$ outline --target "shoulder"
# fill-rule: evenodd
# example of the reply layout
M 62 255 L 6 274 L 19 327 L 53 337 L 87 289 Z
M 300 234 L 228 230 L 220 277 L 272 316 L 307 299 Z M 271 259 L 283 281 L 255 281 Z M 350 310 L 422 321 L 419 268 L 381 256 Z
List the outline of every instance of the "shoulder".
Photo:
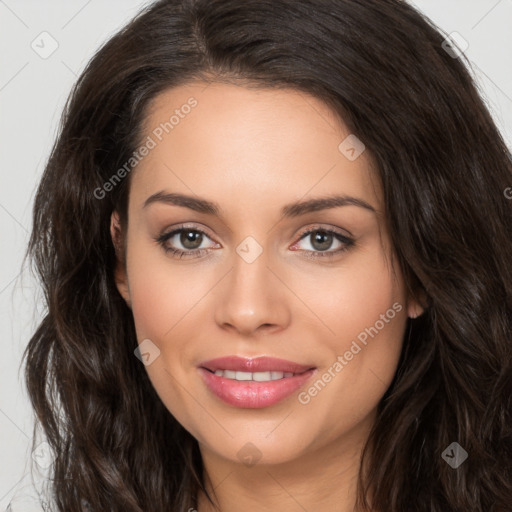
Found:
M 50 512 L 50 508 L 48 508 L 48 504 L 42 499 L 36 499 L 32 497 L 27 495 L 28 496 L 17 496 L 11 500 L 4 512 Z
M 46 495 L 48 490 L 41 479 L 35 480 L 30 478 L 28 474 L 23 484 L 18 485 L 7 507 L 4 512 L 51 512 L 52 510 L 49 505 L 49 500 Z
M 0 512 L 58 512 L 55 504 L 50 497 L 51 493 L 49 486 L 49 480 L 45 481 L 40 480 L 27 483 L 21 486 L 18 486 L 6 509 L 0 510 Z M 82 507 L 88 511 L 92 510 L 89 504 L 86 500 L 82 500 Z
M 24 475 L 15 487 L 13 494 L 9 498 L 9 502 L 6 509 L 0 509 L 0 512 L 55 512 L 57 509 L 53 500 L 53 490 L 52 486 L 53 478 L 52 467 L 54 458 L 46 438 L 39 428 L 39 424 L 36 424 L 36 428 L 35 439 L 33 445 L 36 447 L 32 456 L 27 458 L 24 470 Z

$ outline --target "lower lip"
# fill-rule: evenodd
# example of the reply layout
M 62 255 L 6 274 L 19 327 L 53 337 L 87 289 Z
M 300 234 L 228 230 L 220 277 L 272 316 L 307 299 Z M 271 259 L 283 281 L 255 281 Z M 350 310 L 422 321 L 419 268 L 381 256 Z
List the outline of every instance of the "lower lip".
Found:
M 309 370 L 301 374 L 272 381 L 261 382 L 253 381 L 239 381 L 218 376 L 211 372 L 203 368 L 199 368 L 202 378 L 209 389 L 219 398 L 225 402 L 236 407 L 245 408 L 264 408 L 275 404 L 286 398 L 299 389 L 316 371 L 316 369 Z

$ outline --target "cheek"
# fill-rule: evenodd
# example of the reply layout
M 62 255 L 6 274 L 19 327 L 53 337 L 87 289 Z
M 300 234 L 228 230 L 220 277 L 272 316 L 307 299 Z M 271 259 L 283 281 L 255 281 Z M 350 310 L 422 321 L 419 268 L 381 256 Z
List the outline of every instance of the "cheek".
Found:
M 400 331 L 405 309 L 403 288 L 399 273 L 395 276 L 389 267 L 382 251 L 376 248 L 365 252 L 351 255 L 344 265 L 334 269 L 325 269 L 325 272 L 305 274 L 301 277 L 302 285 L 302 297 L 305 303 L 316 315 L 321 325 L 321 329 L 332 348 L 340 350 L 363 333 L 360 338 L 364 338 L 364 333 L 378 322 L 377 326 L 379 330 L 396 333 Z M 381 314 L 386 318 L 381 320 Z
M 204 278 L 198 279 L 193 267 L 184 265 L 178 269 L 165 255 L 162 249 L 156 248 L 144 241 L 134 242 L 129 251 L 127 269 L 129 281 L 133 315 L 138 337 L 153 337 L 158 340 L 163 340 L 205 292 L 207 285 Z
M 147 243 L 138 245 L 134 243 L 130 248 L 127 268 L 129 279 L 132 309 L 137 337 L 139 343 L 146 339 L 151 340 L 159 349 L 159 355 L 145 368 L 155 390 L 162 401 L 180 423 L 194 435 L 199 435 L 190 419 L 197 413 L 184 384 L 190 377 L 190 357 L 195 345 L 189 342 L 198 336 L 197 329 L 201 327 L 197 322 L 191 324 L 190 320 L 198 309 L 198 301 L 211 287 L 197 278 L 192 266 L 178 269 L 154 248 L 148 250 Z
M 393 379 L 400 356 L 407 317 L 403 284 L 399 272 L 393 273 L 382 251 L 376 248 L 354 256 L 346 266 L 334 272 L 325 273 L 325 277 L 317 275 L 306 280 L 304 291 L 307 303 L 321 321 L 321 328 L 317 337 L 318 346 L 325 348 L 330 353 L 318 377 L 329 381 L 327 394 L 322 391 L 322 397 L 316 402 L 316 407 L 323 408 L 322 404 L 337 404 L 344 415 L 349 411 L 365 414 L 376 405 Z M 322 389 L 323 384 L 319 384 L 318 389 Z

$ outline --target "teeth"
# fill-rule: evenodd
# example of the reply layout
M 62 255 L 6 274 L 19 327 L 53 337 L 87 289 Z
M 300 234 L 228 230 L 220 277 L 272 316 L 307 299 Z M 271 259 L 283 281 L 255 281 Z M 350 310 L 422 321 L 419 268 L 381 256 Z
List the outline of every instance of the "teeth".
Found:
M 279 380 L 283 378 L 287 378 L 292 377 L 295 375 L 293 372 L 281 372 L 277 371 L 257 372 L 234 371 L 228 370 L 219 370 L 221 369 L 215 371 L 215 375 L 222 377 L 240 381 L 253 381 L 262 382 L 275 380 Z
M 261 382 L 264 381 L 268 381 L 272 380 L 272 377 L 271 372 L 254 372 L 252 375 L 252 380 Z

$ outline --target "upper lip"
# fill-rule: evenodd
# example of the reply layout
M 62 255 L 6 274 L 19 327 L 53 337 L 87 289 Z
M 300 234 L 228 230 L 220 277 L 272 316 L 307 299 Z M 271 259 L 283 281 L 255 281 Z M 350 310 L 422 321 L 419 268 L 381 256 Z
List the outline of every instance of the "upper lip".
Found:
M 214 372 L 217 370 L 225 370 L 251 372 L 263 372 L 270 371 L 283 372 L 302 373 L 315 367 L 311 365 L 303 365 L 287 360 L 265 356 L 253 358 L 242 357 L 233 355 L 233 356 L 222 357 L 202 362 L 199 366 Z

